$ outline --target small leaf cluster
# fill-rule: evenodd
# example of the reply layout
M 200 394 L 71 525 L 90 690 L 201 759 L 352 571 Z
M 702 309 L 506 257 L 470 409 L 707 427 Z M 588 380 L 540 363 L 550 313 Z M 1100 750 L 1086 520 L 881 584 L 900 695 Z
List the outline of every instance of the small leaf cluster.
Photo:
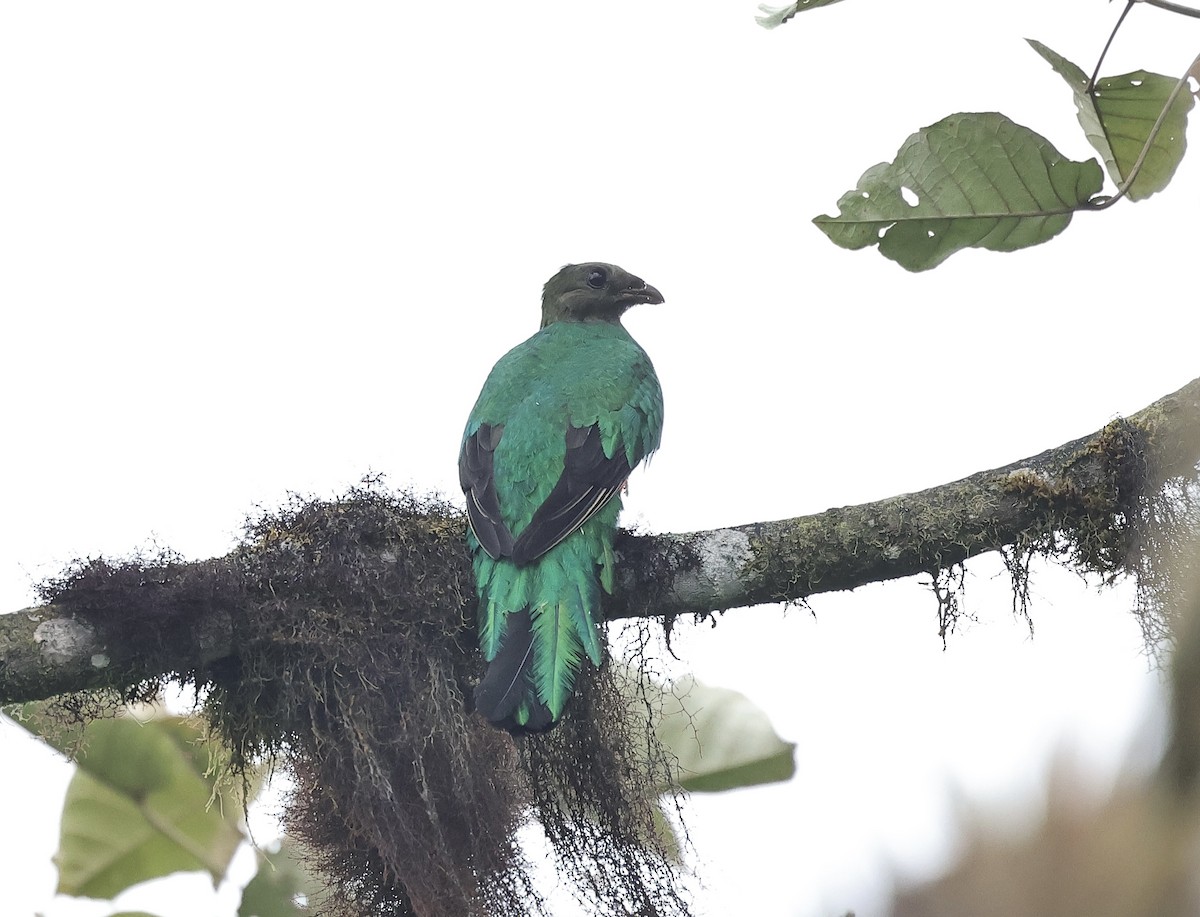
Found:
M 914 133 L 901 145 L 894 160 L 867 168 L 855 187 L 838 200 L 839 214 L 818 216 L 812 221 L 838 246 L 853 250 L 877 246 L 881 254 L 911 271 L 930 270 L 966 247 L 1010 252 L 1048 241 L 1066 229 L 1076 212 L 1104 210 L 1123 197 L 1139 202 L 1167 187 L 1186 152 L 1186 119 L 1195 101 L 1187 81 L 1200 65 L 1200 55 L 1180 78 L 1142 70 L 1104 78 L 1088 77 L 1081 68 L 1042 43 L 1030 39 L 1030 45 L 1069 86 L 1085 136 L 1100 158 L 1080 162 L 1069 159 L 1042 135 L 997 113 L 955 113 Z M 829 4 L 807 0 L 781 8 L 762 7 L 761 25 L 773 29 L 802 12 Z M 1171 4 L 1166 9 L 1200 17 L 1200 12 Z M 1135 2 L 1130 0 L 1113 31 L 1114 37 Z M 1105 171 L 1117 190 L 1103 195 Z

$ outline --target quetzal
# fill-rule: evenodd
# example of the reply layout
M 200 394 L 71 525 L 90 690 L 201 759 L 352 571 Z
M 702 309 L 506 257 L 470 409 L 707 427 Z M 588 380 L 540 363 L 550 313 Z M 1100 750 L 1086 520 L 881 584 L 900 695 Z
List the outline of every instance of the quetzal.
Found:
M 664 302 L 658 290 L 614 264 L 588 263 L 564 266 L 543 287 L 541 330 L 505 354 L 490 372 L 466 425 L 459 460 L 460 481 L 466 497 L 477 594 L 479 642 L 489 668 L 475 691 L 475 708 L 491 722 L 516 733 L 549 729 L 562 717 L 584 658 L 601 665 L 601 592 L 612 592 L 614 571 L 613 539 L 621 503 L 620 491 L 632 470 L 659 446 L 663 415 L 662 391 L 649 357 L 620 323 L 622 314 L 635 304 Z

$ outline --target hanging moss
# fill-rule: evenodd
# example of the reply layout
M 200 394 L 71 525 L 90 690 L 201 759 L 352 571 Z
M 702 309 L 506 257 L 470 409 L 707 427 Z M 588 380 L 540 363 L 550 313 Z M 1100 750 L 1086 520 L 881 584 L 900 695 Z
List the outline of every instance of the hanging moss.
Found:
M 329 503 L 299 499 L 248 522 L 241 547 L 221 560 L 186 565 L 168 554 L 124 563 L 90 560 L 44 588 L 45 601 L 67 607 L 153 655 L 170 616 L 224 611 L 232 622 L 232 656 L 175 673 L 196 689 L 213 734 L 229 747 L 234 774 L 266 766 L 289 768 L 297 783 L 283 821 L 330 884 L 316 899 L 323 913 L 342 915 L 522 915 L 546 911 L 514 837 L 531 812 L 541 822 L 565 877 L 574 881 L 591 914 L 625 914 L 686 914 L 667 852 L 654 827 L 662 754 L 604 670 L 584 679 L 564 725 L 544 736 L 515 741 L 470 712 L 468 700 L 482 668 L 474 637 L 474 591 L 462 539 L 465 524 L 460 511 L 435 498 L 390 493 L 370 482 Z M 145 697 L 162 688 L 166 675 L 123 690 L 124 697 Z
M 1174 608 L 1180 607 L 1180 588 L 1196 565 L 1191 555 L 1198 524 L 1196 470 L 1158 469 L 1151 457 L 1164 451 L 1153 444 L 1154 425 L 1118 418 L 1107 425 L 1068 461 L 1062 473 L 1052 477 L 1023 469 L 1006 476 L 1005 488 L 1035 510 L 1034 523 L 1026 526 L 1018 543 L 1004 555 L 1024 614 L 1028 617 L 1028 575 L 1030 558 L 1040 555 L 1065 564 L 1085 576 L 1098 576 L 1106 585 L 1131 576 L 1137 585 L 1137 615 L 1149 650 L 1153 652 L 1172 636 Z

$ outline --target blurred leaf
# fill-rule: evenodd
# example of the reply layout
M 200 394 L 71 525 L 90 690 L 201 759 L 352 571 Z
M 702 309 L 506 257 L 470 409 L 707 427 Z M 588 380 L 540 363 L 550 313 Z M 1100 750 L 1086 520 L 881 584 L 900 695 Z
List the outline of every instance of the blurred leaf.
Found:
M 238 917 L 291 917 L 311 913 L 308 909 L 297 906 L 295 899 L 298 894 L 309 894 L 315 889 L 316 883 L 300 862 L 295 847 L 285 838 L 277 853 L 267 854 L 263 850 L 258 851 L 258 871 L 243 891 L 241 903 L 237 912 Z
M 1141 71 L 1100 79 L 1093 94 L 1087 91 L 1088 77 L 1080 68 L 1041 43 L 1030 39 L 1029 43 L 1072 88 L 1078 119 L 1089 141 L 1101 156 L 1112 180 L 1120 186 L 1130 173 L 1178 81 L 1171 77 Z M 1194 102 L 1191 93 L 1180 92 L 1176 97 L 1160 130 L 1153 141 L 1142 166 L 1128 193 L 1130 200 L 1141 200 L 1167 187 L 1186 151 L 1185 122 Z
M 675 826 L 671 821 L 664 808 L 664 801 L 660 795 L 660 802 L 651 812 L 656 836 L 662 841 L 662 849 L 668 860 L 678 866 L 683 866 L 683 847 Z
M 756 16 L 757 23 L 768 29 L 773 29 L 785 23 L 801 12 L 839 2 L 841 0 L 799 0 L 784 7 L 772 7 L 766 4 L 760 4 L 758 8 L 764 15 Z
M 691 791 L 710 792 L 787 780 L 794 776 L 794 743 L 783 741 L 774 730 L 766 714 L 743 694 L 729 689 L 708 686 L 689 675 L 674 681 L 672 690 L 665 693 L 662 717 L 657 724 L 658 737 L 679 757 L 680 786 Z
M 678 788 L 701 792 L 722 790 L 790 779 L 794 773 L 793 744 L 783 742 L 775 733 L 765 713 L 738 692 L 703 685 L 687 674 L 667 687 L 630 666 L 614 662 L 611 670 L 635 717 L 652 716 L 655 733 L 673 761 L 670 776 L 657 787 L 658 799 L 652 814 L 654 835 L 662 842 L 664 855 L 681 866 L 683 845 L 669 813 L 672 803 L 671 791 Z
M 822 215 L 813 220 L 837 245 L 853 250 L 879 244 L 880 253 L 915 272 L 935 267 L 952 254 L 968 246 L 1008 252 L 1044 242 L 1064 230 L 1075 211 L 1103 187 L 1103 174 L 1097 161 L 1075 162 L 1064 157 L 1045 138 L 997 113 L 957 113 L 908 137 L 892 163 L 881 163 L 865 171 L 856 189 L 841 197 L 838 217 Z
M 78 758 L 78 769 L 68 788 L 62 819 L 60 847 L 54 858 L 59 870 L 58 893 L 107 899 L 137 883 L 177 871 L 205 869 L 219 883 L 242 837 L 233 812 L 225 819 L 219 804 L 210 805 L 214 786 L 209 776 L 210 754 L 197 729 L 183 718 L 160 716 L 144 724 L 127 716 L 91 722 L 85 729 L 85 746 Z

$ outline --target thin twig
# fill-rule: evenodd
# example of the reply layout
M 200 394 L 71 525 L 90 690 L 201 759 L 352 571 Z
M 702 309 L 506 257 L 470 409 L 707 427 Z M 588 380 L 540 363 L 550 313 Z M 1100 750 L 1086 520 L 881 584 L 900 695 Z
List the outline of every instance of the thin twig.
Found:
M 1189 7 L 1182 4 L 1171 2 L 1171 0 L 1134 0 L 1134 2 L 1140 2 L 1186 16 L 1194 18 L 1200 18 L 1200 9 Z
M 1093 92 L 1100 68 L 1107 53 L 1117 33 L 1128 14 L 1137 0 L 1127 0 L 1127 4 L 1118 19 L 1112 30 L 1097 62 L 1094 70 L 1089 80 L 1086 88 L 1089 95 Z

